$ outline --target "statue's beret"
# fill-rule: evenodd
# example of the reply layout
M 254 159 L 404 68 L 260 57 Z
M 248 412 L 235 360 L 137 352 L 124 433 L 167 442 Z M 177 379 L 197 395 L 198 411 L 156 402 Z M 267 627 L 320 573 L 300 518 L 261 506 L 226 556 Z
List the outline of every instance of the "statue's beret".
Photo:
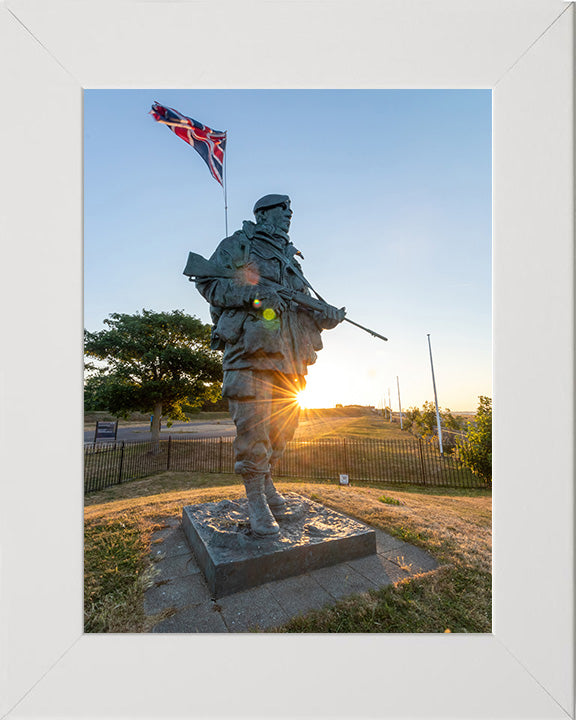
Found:
M 274 194 L 269 194 L 262 197 L 256 202 L 254 206 L 253 211 L 255 213 L 259 210 L 265 209 L 280 205 L 286 202 L 290 202 L 290 198 L 286 195 Z

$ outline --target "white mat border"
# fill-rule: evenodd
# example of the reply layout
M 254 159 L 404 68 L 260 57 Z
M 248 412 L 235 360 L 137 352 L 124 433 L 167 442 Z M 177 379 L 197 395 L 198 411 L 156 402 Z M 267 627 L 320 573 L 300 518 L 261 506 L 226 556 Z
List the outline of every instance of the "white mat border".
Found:
M 573 200 L 573 65 L 574 7 L 555 0 L 377 2 L 366 0 L 350 5 L 334 0 L 310 2 L 113 2 L 15 1 L 0 4 L 3 108 L 2 149 L 8 165 L 1 182 L 4 277 L 2 286 L 4 335 L 12 341 L 2 356 L 0 429 L 4 468 L 1 549 L 2 712 L 12 717 L 241 717 L 573 717 Z M 494 268 L 495 386 L 495 620 L 493 636 L 339 636 L 223 637 L 83 636 L 81 613 L 81 387 L 82 87 L 494 87 L 495 181 Z M 527 491 L 519 504 L 516 460 L 511 448 L 525 447 L 526 394 L 540 392 L 539 415 L 551 424 L 521 472 Z M 536 340 L 519 353 L 519 343 L 529 329 Z M 216 17 L 216 32 L 188 33 L 196 24 L 205 30 Z M 541 112 L 532 111 L 535 92 L 545 97 Z M 159 25 L 174 30 L 173 42 L 159 34 Z M 30 408 L 50 408 L 50 414 L 31 417 Z M 291 44 L 274 44 L 278 27 Z M 551 380 L 556 393 L 547 395 L 542 386 Z M 555 116 L 554 137 L 550 137 L 550 115 Z M 194 46 L 194 61 L 184 64 Z M 534 147 L 533 165 L 526 153 Z

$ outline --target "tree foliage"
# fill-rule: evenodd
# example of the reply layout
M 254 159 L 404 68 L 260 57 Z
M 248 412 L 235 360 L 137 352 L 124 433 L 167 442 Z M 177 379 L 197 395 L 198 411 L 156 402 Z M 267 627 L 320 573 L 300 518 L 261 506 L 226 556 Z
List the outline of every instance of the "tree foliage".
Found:
M 460 457 L 463 464 L 491 485 L 492 478 L 492 398 L 480 395 L 478 408 L 473 421 L 469 422 L 465 440 L 458 443 Z
M 97 369 L 93 367 L 85 367 L 85 370 L 91 371 L 95 374 L 85 377 L 84 386 L 84 411 L 104 411 L 108 410 L 104 389 L 107 379 L 105 375 L 99 373 Z
M 437 420 L 435 406 L 431 401 L 426 401 L 421 409 L 413 407 L 403 412 L 403 424 L 414 434 L 425 438 L 437 434 Z M 439 409 L 442 428 L 458 431 L 461 427 L 459 420 L 452 415 L 451 410 L 447 408 L 443 410 Z
M 436 410 L 434 402 L 426 401 L 421 409 L 416 407 L 412 407 L 403 412 L 403 426 L 413 434 L 424 439 L 430 439 L 438 435 Z M 462 431 L 463 421 L 459 418 L 452 415 L 451 411 L 447 408 L 443 409 L 439 408 L 440 419 L 443 432 L 443 450 L 447 453 L 453 453 L 456 447 L 456 434 Z
M 159 433 L 159 414 L 173 420 L 186 420 L 182 406 L 199 407 L 209 400 L 218 400 L 223 369 L 220 354 L 210 349 L 210 325 L 205 325 L 197 318 L 178 310 L 170 312 L 155 312 L 144 309 L 142 313 L 128 314 L 113 313 L 104 322 L 107 328 L 97 332 L 85 331 L 85 356 L 101 361 L 100 365 L 92 363 L 86 364 L 92 373 L 86 381 L 87 400 L 93 409 L 106 409 L 117 416 L 125 417 L 131 410 L 154 414 L 153 430 L 156 424 Z

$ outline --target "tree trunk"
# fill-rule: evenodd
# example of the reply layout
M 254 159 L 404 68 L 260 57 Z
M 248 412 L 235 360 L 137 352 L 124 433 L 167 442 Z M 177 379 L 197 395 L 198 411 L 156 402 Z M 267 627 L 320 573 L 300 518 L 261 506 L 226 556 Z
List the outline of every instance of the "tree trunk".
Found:
M 151 430 L 152 450 L 152 454 L 158 454 L 160 451 L 160 436 L 161 426 L 162 404 L 161 402 L 155 404 L 153 414 Z

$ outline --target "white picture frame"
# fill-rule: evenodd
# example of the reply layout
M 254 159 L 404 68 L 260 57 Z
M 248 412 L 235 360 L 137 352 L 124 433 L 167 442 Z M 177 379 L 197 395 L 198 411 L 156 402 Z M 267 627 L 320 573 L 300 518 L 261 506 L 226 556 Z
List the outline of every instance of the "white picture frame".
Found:
M 0 87 L 2 91 L 0 209 L 3 256 L 0 433 L 2 480 L 0 567 L 0 717 L 217 717 L 574 718 L 574 618 L 573 489 L 574 319 L 573 292 L 574 193 L 574 5 L 560 0 L 276 0 L 167 1 L 141 0 L 4 0 L 0 5 Z M 84 635 L 82 616 L 82 90 L 100 87 L 270 87 L 493 88 L 494 116 L 494 633 L 486 635 Z M 342 658 L 346 658 L 346 681 L 341 680 Z

